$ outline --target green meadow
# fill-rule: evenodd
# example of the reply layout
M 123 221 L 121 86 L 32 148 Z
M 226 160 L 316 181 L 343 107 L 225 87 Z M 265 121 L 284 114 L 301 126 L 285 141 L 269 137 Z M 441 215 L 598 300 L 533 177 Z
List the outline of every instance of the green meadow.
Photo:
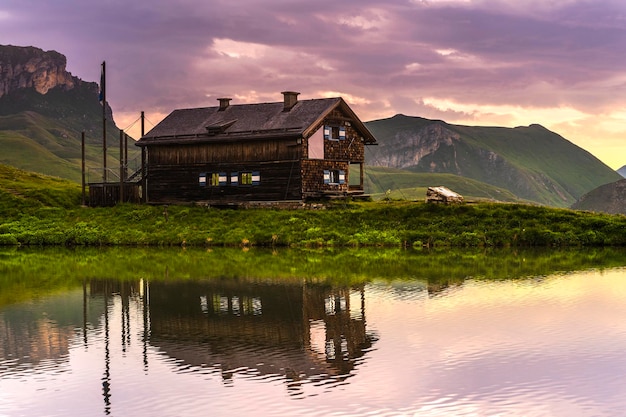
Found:
M 311 247 L 509 247 L 542 246 L 626 246 L 626 216 L 595 213 L 515 203 L 480 202 L 457 205 L 427 204 L 421 201 L 394 200 L 388 199 L 365 202 L 342 201 L 329 203 L 318 209 L 299 209 L 285 210 L 261 208 L 230 210 L 193 206 L 162 206 L 122 204 L 111 208 L 97 208 L 81 207 L 81 188 L 74 183 L 0 165 L 0 245 L 61 246 L 184 246 L 213 247 L 218 246 Z

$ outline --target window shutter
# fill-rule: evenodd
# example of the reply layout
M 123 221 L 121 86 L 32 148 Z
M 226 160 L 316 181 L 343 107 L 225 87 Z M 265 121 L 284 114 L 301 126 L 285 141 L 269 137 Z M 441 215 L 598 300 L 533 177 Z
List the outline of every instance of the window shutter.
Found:
M 339 184 L 345 184 L 345 171 L 343 170 L 339 170 Z
M 326 139 L 326 140 L 330 139 L 331 133 L 331 128 L 328 126 L 324 126 L 323 130 L 324 134 L 324 139 Z
M 252 185 L 260 185 L 260 172 L 258 171 L 253 171 L 252 174 Z
M 339 127 L 339 140 L 345 140 L 346 138 L 346 131 L 345 127 L 341 126 L 343 127 Z
M 226 173 L 224 172 L 220 172 L 219 175 L 219 185 L 222 186 L 228 185 L 227 184 L 228 182 L 228 178 Z
M 324 184 L 330 184 L 330 171 L 328 170 L 324 170 L 323 175 L 324 173 Z
M 204 187 L 206 186 L 207 176 L 207 174 L 205 173 L 200 173 L 199 176 L 199 186 Z
M 239 181 L 238 182 L 239 176 L 238 172 L 232 172 L 230 175 L 230 184 L 233 186 L 237 186 Z

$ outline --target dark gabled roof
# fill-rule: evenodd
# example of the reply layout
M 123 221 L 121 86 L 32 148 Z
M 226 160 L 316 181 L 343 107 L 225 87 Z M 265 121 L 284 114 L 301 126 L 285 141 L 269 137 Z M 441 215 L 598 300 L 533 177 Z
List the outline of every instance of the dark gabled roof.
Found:
M 377 141 L 341 97 L 321 99 L 299 100 L 290 110 L 284 111 L 284 102 L 232 105 L 222 109 L 218 106 L 175 110 L 136 143 L 139 147 L 151 144 L 167 144 L 191 142 L 216 142 L 283 137 L 288 138 L 308 137 L 315 131 L 330 112 L 339 106 L 350 118 L 353 126 L 363 138 L 366 144 L 373 144 Z

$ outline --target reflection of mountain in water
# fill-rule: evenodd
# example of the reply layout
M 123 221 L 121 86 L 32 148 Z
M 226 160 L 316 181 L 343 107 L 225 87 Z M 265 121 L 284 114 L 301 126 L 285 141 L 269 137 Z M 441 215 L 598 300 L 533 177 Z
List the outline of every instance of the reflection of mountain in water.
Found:
M 364 285 L 350 288 L 334 288 L 303 283 L 275 284 L 242 282 L 237 280 L 222 280 L 202 282 L 151 283 L 149 295 L 150 344 L 157 347 L 164 353 L 179 360 L 180 367 L 210 368 L 221 373 L 225 382 L 230 382 L 235 374 L 262 376 L 282 375 L 287 378 L 289 387 L 295 387 L 303 379 L 318 381 L 328 379 L 339 381 L 348 378 L 360 359 L 377 338 L 365 329 Z
M 3 366 L 8 368 L 18 369 L 23 365 L 27 370 L 42 364 L 47 368 L 67 362 L 71 339 L 76 336 L 82 327 L 84 337 L 88 328 L 97 325 L 103 307 L 101 302 L 86 297 L 86 287 L 81 290 L 69 291 L 61 295 L 46 297 L 6 307 L 0 313 L 0 359 L 4 359 Z

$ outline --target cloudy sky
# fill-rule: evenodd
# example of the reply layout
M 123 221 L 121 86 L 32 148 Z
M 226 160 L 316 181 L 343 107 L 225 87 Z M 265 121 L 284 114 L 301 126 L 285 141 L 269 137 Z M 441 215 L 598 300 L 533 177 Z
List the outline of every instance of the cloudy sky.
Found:
M 69 72 L 87 81 L 99 81 L 101 61 L 107 61 L 107 96 L 119 128 L 137 129 L 135 122 L 141 110 L 145 111 L 150 127 L 175 108 L 217 105 L 217 97 L 232 97 L 234 103 L 282 101 L 281 90 L 298 90 L 302 99 L 342 95 L 363 121 L 390 117 L 397 113 L 438 119 L 457 124 L 511 127 L 539 123 L 568 139 L 616 169 L 626 164 L 626 0 L 274 0 L 0 0 L 0 43 L 57 50 L 67 56 Z

